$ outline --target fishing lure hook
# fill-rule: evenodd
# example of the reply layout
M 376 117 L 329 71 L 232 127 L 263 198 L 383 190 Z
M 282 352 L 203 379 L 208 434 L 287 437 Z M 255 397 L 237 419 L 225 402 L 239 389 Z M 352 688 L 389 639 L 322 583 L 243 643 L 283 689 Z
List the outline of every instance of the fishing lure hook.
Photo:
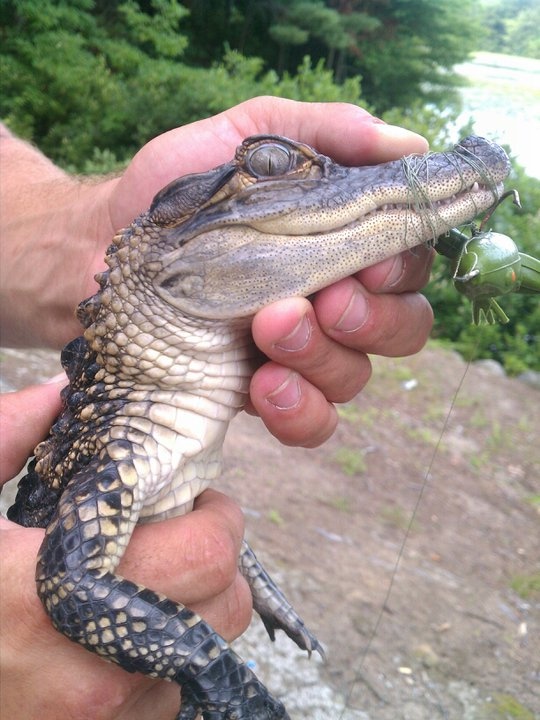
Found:
M 483 218 L 479 226 L 471 225 L 471 237 L 455 228 L 438 238 L 435 248 L 438 252 L 451 260 L 454 285 L 457 291 L 466 296 L 472 303 L 472 321 L 476 326 L 484 322 L 491 324 L 497 322 L 506 323 L 510 320 L 495 298 L 512 293 L 540 294 L 540 260 L 524 253 L 520 252 L 515 242 L 506 235 L 489 230 L 485 231 L 484 227 L 500 204 L 508 197 L 512 197 L 515 205 L 521 207 L 518 190 L 510 190 L 502 195 Z

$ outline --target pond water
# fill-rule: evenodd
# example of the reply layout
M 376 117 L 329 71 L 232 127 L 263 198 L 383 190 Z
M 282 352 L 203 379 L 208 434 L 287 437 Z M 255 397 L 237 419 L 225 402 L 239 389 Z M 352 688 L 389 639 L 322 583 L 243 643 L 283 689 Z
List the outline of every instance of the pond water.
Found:
M 456 66 L 456 70 L 468 79 L 468 85 L 461 90 L 464 110 L 458 121 L 459 126 L 473 118 L 475 133 L 510 146 L 513 155 L 531 176 L 540 178 L 540 60 L 490 53 L 476 53 L 472 61 Z

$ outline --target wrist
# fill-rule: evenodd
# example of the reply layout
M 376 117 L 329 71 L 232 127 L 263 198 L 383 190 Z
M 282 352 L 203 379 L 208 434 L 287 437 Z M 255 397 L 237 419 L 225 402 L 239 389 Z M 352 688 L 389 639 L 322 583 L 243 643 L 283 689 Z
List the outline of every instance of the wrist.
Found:
M 2 184 L 1 209 L 2 244 L 0 250 L 0 325 L 2 329 L 2 345 L 59 347 L 81 331 L 74 315 L 77 303 L 95 291 L 93 276 L 102 267 L 104 250 L 113 234 L 108 215 L 108 198 L 116 180 L 83 181 L 60 170 L 36 150 L 22 141 L 4 136 L 2 140 L 2 161 L 5 180 Z

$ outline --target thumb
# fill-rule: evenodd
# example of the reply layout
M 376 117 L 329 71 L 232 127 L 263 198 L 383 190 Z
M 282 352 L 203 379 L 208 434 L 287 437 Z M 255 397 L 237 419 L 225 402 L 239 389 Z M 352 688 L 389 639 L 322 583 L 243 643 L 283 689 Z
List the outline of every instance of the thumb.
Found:
M 67 384 L 66 376 L 62 374 L 41 385 L 30 386 L 20 391 L 0 394 L 0 485 L 14 477 L 24 466 L 33 449 L 44 437 L 61 408 L 60 390 Z

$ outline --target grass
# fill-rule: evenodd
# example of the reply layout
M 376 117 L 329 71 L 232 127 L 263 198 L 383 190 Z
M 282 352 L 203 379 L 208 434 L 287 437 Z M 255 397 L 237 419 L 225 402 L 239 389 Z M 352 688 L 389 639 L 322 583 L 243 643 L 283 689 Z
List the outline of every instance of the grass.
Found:
M 432 404 L 423 412 L 422 419 L 427 424 L 433 423 L 437 423 L 445 419 L 447 414 L 447 409 L 439 405 Z
M 285 521 L 280 513 L 277 509 L 270 509 L 267 515 L 268 520 L 274 524 L 280 527 L 284 525 Z
M 349 498 L 342 496 L 337 496 L 325 502 L 329 505 L 329 506 L 341 512 L 351 513 L 352 511 L 351 502 Z
M 496 420 L 491 423 L 491 431 L 489 436 L 486 441 L 486 446 L 490 452 L 495 452 L 512 444 L 513 440 L 511 432 L 508 431 L 501 427 L 500 423 Z
M 471 468 L 477 472 L 481 471 L 482 469 L 486 467 L 492 458 L 491 452 L 485 450 L 477 454 L 470 455 L 469 461 Z
M 404 434 L 412 440 L 421 442 L 431 446 L 434 446 L 440 441 L 440 430 L 435 430 L 429 427 L 412 427 L 404 426 Z
M 389 505 L 384 507 L 380 510 L 379 514 L 381 518 L 386 524 L 403 531 L 408 530 L 414 531 L 418 529 L 418 524 L 414 519 L 411 523 L 410 513 L 399 506 L 395 505 Z
M 489 425 L 489 421 L 483 409 L 480 407 L 474 410 L 468 418 L 468 422 L 471 427 L 479 429 L 485 428 Z
M 540 494 L 532 494 L 534 495 L 530 495 L 525 498 L 525 502 L 533 507 L 538 509 L 540 513 Z
M 481 717 L 482 720 L 535 720 L 534 714 L 520 703 L 516 698 L 511 695 L 503 693 L 496 693 L 489 702 L 484 705 Z
M 340 418 L 352 425 L 360 425 L 366 428 L 371 428 L 380 416 L 380 412 L 377 408 L 372 406 L 361 410 L 355 403 L 347 403 L 337 407 L 337 411 Z
M 361 475 L 365 473 L 367 469 L 367 464 L 363 452 L 350 448 L 344 447 L 339 449 L 334 455 L 334 459 L 345 474 L 349 476 Z
M 528 574 L 518 574 L 513 577 L 510 582 L 510 586 L 523 600 L 530 600 L 537 597 L 540 598 L 540 572 L 536 573 Z

